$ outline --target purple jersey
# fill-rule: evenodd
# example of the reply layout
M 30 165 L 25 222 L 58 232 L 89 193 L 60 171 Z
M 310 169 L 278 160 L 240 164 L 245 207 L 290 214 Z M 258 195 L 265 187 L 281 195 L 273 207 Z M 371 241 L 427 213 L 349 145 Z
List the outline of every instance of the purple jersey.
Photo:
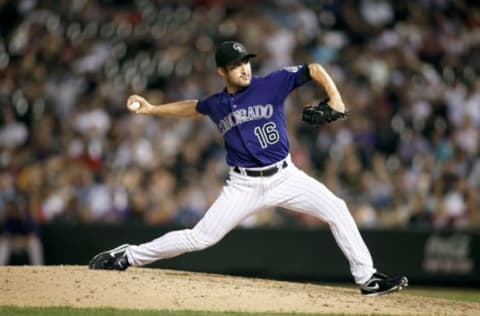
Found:
M 284 108 L 284 102 L 291 91 L 310 80 L 308 67 L 304 66 L 285 67 L 264 77 L 253 77 L 249 87 L 234 94 L 228 94 L 226 90 L 199 101 L 197 105 L 197 111 L 209 116 L 223 136 L 227 155 L 227 165 L 249 168 L 267 166 L 283 159 L 289 154 L 289 142 L 287 136 Z

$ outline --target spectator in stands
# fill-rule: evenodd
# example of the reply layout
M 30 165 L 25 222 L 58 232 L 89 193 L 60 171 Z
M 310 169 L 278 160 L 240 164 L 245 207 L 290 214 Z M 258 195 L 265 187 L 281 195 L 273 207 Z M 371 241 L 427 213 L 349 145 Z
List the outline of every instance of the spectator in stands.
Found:
M 353 202 L 352 208 L 361 224 L 376 227 L 413 225 L 445 227 L 453 221 L 444 214 L 455 214 L 455 227 L 480 225 L 479 175 L 480 113 L 479 47 L 480 15 L 478 6 L 464 0 L 404 2 L 400 1 L 262 1 L 246 7 L 242 1 L 188 1 L 180 5 L 170 1 L 101 1 L 75 1 L 71 2 L 5 0 L 0 2 L 0 158 L 0 196 L 0 209 L 6 200 L 22 191 L 35 199 L 34 218 L 38 221 L 83 221 L 140 222 L 186 225 L 198 216 L 223 181 L 227 171 L 215 167 L 221 159 L 221 140 L 208 122 L 193 122 L 132 116 L 124 109 L 125 99 L 132 92 L 145 94 L 161 103 L 162 99 L 185 99 L 218 91 L 220 79 L 211 73 L 215 63 L 210 57 L 215 43 L 235 38 L 259 50 L 259 73 L 265 73 L 275 65 L 290 60 L 320 61 L 344 91 L 346 103 L 353 111 L 348 120 L 317 129 L 302 125 L 292 108 L 305 105 L 324 97 L 308 87 L 287 100 L 286 114 L 293 147 L 292 158 L 320 176 L 341 196 Z M 304 219 L 272 211 L 270 223 L 295 226 Z M 451 187 L 444 175 L 446 165 L 451 166 L 456 176 L 467 180 Z M 192 204 L 192 196 L 203 195 L 208 200 Z M 191 190 L 188 179 L 194 177 L 196 190 Z M 252 220 L 248 226 L 262 225 L 262 220 Z M 160 193 L 150 187 L 166 189 Z

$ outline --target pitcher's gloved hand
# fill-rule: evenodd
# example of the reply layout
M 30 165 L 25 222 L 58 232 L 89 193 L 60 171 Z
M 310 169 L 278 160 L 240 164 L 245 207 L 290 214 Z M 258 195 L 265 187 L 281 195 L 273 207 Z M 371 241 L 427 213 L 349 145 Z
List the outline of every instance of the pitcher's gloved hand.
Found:
M 320 126 L 326 123 L 328 123 L 344 118 L 349 115 L 349 111 L 340 112 L 332 108 L 329 104 L 329 100 L 328 98 L 319 102 L 318 105 L 305 107 L 302 112 L 302 120 L 307 123 L 314 126 Z

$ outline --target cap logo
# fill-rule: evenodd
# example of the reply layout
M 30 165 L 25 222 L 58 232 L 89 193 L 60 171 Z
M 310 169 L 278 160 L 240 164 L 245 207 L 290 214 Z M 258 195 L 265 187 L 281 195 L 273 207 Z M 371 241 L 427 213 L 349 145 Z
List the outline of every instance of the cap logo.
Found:
M 234 43 L 233 45 L 233 49 L 239 52 L 240 53 L 242 53 L 246 51 L 246 49 L 239 43 Z

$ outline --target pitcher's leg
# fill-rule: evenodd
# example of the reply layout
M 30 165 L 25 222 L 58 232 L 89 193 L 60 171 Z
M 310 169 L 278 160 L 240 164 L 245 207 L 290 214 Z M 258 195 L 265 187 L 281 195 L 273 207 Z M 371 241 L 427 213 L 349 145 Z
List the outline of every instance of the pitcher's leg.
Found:
M 128 247 L 126 252 L 130 265 L 139 266 L 145 265 L 160 259 L 164 259 L 176 256 L 188 252 L 201 250 L 213 245 L 219 241 L 239 223 L 245 218 L 257 209 L 261 207 L 260 203 L 261 199 L 253 188 L 242 189 L 226 187 L 204 216 L 193 229 L 187 229 L 170 232 L 150 242 L 136 246 L 132 245 Z
M 326 222 L 329 226 L 337 243 L 349 262 L 350 266 L 351 272 L 357 284 L 362 284 L 368 280 L 375 271 L 370 253 L 360 234 L 359 230 L 344 201 L 336 196 L 320 182 L 309 176 L 294 166 L 286 170 L 289 181 L 283 182 L 272 190 L 273 199 L 282 200 L 281 206 L 315 216 Z

